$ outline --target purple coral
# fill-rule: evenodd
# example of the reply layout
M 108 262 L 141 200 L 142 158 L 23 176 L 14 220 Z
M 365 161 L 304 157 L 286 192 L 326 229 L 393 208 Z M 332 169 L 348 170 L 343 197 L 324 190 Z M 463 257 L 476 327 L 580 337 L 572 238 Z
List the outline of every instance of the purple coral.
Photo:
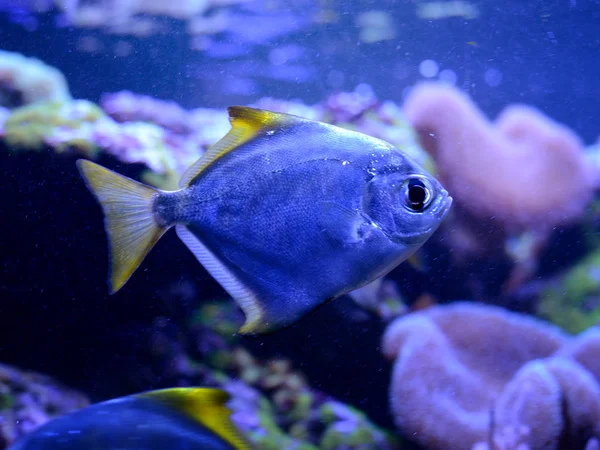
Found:
M 184 134 L 189 133 L 193 130 L 190 112 L 184 109 L 175 102 L 156 99 L 151 97 L 132 93 L 128 90 L 119 92 L 106 94 L 102 97 L 100 104 L 106 113 L 119 122 L 131 122 L 138 121 L 151 122 L 159 125 L 171 131 Z
M 10 444 L 19 437 L 31 431 L 54 417 L 70 412 L 88 405 L 89 401 L 84 395 L 66 388 L 50 378 L 33 372 L 24 372 L 0 363 L 0 449 Z
M 352 92 L 342 92 L 330 96 L 325 102 L 325 106 L 333 122 L 346 122 L 354 120 L 370 109 L 374 108 L 379 103 L 372 88 L 366 84 L 361 84 Z
M 569 449 L 582 448 L 591 436 L 600 437 L 600 388 L 595 377 L 598 364 L 593 361 L 594 349 L 600 345 L 600 330 L 575 338 L 569 337 L 555 327 L 536 319 L 508 312 L 500 308 L 469 303 L 456 303 L 448 306 L 438 306 L 398 319 L 388 327 L 383 339 L 383 351 L 386 356 L 396 359 L 390 393 L 390 401 L 397 425 L 405 434 L 429 449 L 465 449 L 514 450 Z M 591 361 L 590 371 L 585 367 L 586 361 Z
M 408 120 L 420 134 L 422 143 L 434 157 L 442 180 L 459 204 L 475 216 L 484 217 L 494 216 L 508 228 L 550 229 L 554 226 L 578 219 L 590 200 L 594 189 L 593 178 L 587 165 L 582 143 L 578 136 L 568 128 L 551 120 L 536 109 L 522 105 L 511 105 L 504 109 L 494 123 L 490 122 L 466 94 L 451 86 L 433 83 L 424 83 L 414 88 L 403 105 Z

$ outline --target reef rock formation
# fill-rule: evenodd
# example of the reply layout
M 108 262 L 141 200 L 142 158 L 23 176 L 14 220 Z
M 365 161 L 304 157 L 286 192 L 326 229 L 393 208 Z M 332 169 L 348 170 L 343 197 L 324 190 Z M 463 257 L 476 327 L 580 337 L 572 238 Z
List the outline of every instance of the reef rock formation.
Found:
M 33 103 L 39 101 L 65 101 L 71 98 L 65 77 L 59 70 L 46 64 L 36 58 L 29 58 L 21 54 L 0 50 L 0 107 L 14 107 Z
M 389 326 L 383 338 L 383 353 L 390 358 L 395 358 L 390 394 L 391 407 L 397 424 L 404 434 L 428 449 L 473 449 L 583 450 L 590 439 L 600 437 L 600 388 L 598 381 L 600 366 L 593 357 L 600 344 L 600 329 L 594 328 L 576 338 L 572 338 L 553 326 L 539 320 L 506 311 L 500 308 L 459 302 L 448 306 L 438 306 L 398 319 Z
M 50 378 L 33 372 L 26 372 L 0 363 L 0 449 L 4 449 L 19 437 L 31 431 L 54 417 L 88 406 L 89 402 L 86 396 L 63 386 Z

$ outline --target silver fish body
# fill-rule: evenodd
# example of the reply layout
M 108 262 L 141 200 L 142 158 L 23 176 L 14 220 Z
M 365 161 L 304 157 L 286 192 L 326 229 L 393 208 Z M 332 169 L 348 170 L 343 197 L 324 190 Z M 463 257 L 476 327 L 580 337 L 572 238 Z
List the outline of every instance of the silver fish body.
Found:
M 154 193 L 151 206 L 153 219 L 163 230 L 176 225 L 178 234 L 205 267 L 238 302 L 246 314 L 245 332 L 266 332 L 291 324 L 325 302 L 362 286 L 386 274 L 418 249 L 438 227 L 453 202 L 438 181 L 398 149 L 378 139 L 329 125 L 290 116 L 242 108 L 232 110 L 239 115 L 263 114 L 259 120 L 248 119 L 247 130 L 223 145 L 225 149 L 191 176 L 180 191 Z

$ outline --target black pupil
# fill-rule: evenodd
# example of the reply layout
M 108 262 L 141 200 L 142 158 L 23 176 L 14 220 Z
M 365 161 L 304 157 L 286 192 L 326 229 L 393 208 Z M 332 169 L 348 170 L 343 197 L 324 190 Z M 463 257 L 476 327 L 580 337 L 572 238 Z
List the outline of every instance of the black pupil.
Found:
M 408 198 L 412 206 L 416 208 L 422 208 L 426 199 L 427 195 L 426 187 L 421 181 L 417 179 L 409 180 L 408 189 Z

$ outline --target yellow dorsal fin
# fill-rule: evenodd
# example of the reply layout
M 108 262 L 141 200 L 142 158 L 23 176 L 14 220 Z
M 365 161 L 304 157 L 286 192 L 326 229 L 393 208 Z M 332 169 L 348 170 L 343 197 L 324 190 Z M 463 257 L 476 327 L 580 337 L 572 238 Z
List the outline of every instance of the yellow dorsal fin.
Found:
M 307 121 L 308 120 L 297 116 L 240 106 L 233 106 L 228 108 L 228 113 L 232 128 L 224 137 L 204 153 L 183 175 L 179 183 L 180 188 L 188 187 L 202 172 L 205 168 L 224 155 L 234 150 L 238 147 L 260 134 L 279 129 L 284 126 Z
M 222 390 L 214 388 L 171 388 L 136 394 L 137 397 L 147 398 L 161 403 L 170 408 L 174 409 L 204 426 L 213 432 L 237 450 L 251 450 L 250 446 L 245 439 L 235 427 L 230 418 L 231 412 L 224 404 L 231 398 L 228 393 Z

